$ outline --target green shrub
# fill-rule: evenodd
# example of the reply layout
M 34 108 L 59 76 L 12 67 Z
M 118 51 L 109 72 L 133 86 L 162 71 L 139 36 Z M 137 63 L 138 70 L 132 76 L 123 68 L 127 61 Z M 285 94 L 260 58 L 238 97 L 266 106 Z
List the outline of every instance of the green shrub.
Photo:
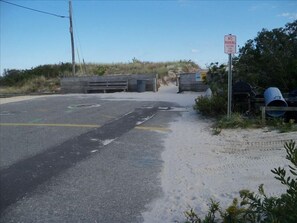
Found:
M 213 96 L 210 98 L 199 96 L 195 101 L 194 109 L 202 114 L 202 115 L 207 116 L 213 117 L 225 115 L 226 114 L 227 106 L 227 101 L 226 97 L 222 96 Z
M 96 73 L 97 75 L 102 76 L 104 75 L 107 69 L 106 66 L 100 65 L 97 67 Z
M 290 161 L 289 170 L 290 174 L 283 168 L 279 167 L 271 170 L 277 180 L 286 187 L 286 193 L 285 193 L 278 197 L 271 197 L 267 196 L 264 190 L 263 184 L 259 186 L 258 194 L 247 190 L 243 190 L 239 191 L 240 199 L 235 198 L 230 206 L 225 210 L 221 210 L 218 202 L 211 201 L 209 212 L 204 218 L 200 218 L 192 209 L 185 212 L 186 223 L 297 223 L 297 147 L 295 141 L 290 141 L 284 145 L 287 154 L 286 159 Z

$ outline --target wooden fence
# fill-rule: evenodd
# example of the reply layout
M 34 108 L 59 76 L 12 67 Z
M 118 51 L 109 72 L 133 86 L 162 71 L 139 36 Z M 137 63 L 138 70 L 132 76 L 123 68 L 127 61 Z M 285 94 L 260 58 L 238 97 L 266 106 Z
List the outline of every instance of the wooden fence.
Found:
M 202 81 L 201 76 L 199 79 L 196 74 L 197 73 L 183 73 L 178 76 L 178 80 L 179 92 L 186 91 L 190 91 L 203 92 L 207 90 L 208 86 Z
M 71 77 L 65 77 L 61 79 L 61 93 L 87 93 L 86 88 L 88 87 L 88 83 L 93 82 L 123 81 L 127 81 L 128 83 L 128 91 L 130 92 L 134 92 L 138 91 L 137 80 L 141 80 L 145 81 L 145 90 L 147 91 L 151 91 L 155 92 L 158 90 L 157 85 L 157 75 L 155 74 L 134 74 L 132 75 L 119 75 L 97 76 L 93 76 Z

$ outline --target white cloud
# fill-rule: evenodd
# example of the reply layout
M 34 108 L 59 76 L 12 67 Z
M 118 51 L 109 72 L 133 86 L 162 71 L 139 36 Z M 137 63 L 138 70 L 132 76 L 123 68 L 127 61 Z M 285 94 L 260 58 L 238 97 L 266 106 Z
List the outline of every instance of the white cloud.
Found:
M 191 52 L 194 53 L 198 53 L 198 49 L 191 49 Z
M 290 19 L 297 19 L 297 11 L 296 13 L 292 13 L 286 12 L 281 14 L 278 16 L 285 17 L 286 17 Z

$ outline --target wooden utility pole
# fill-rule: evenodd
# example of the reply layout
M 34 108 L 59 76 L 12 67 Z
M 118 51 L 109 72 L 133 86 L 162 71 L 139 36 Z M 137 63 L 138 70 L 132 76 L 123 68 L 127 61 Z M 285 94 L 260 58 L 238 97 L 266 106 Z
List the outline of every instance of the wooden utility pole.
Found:
M 72 4 L 71 0 L 69 0 L 69 12 L 70 28 L 71 43 L 72 53 L 72 76 L 75 76 L 75 56 L 74 41 L 73 32 L 72 17 Z

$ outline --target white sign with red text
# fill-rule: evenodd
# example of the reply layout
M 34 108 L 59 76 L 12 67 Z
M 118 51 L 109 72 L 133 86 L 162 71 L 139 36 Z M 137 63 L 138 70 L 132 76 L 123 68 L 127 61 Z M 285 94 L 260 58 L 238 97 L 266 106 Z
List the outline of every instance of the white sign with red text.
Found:
M 234 35 L 225 35 L 224 38 L 224 52 L 227 54 L 235 54 L 236 52 L 236 36 Z

